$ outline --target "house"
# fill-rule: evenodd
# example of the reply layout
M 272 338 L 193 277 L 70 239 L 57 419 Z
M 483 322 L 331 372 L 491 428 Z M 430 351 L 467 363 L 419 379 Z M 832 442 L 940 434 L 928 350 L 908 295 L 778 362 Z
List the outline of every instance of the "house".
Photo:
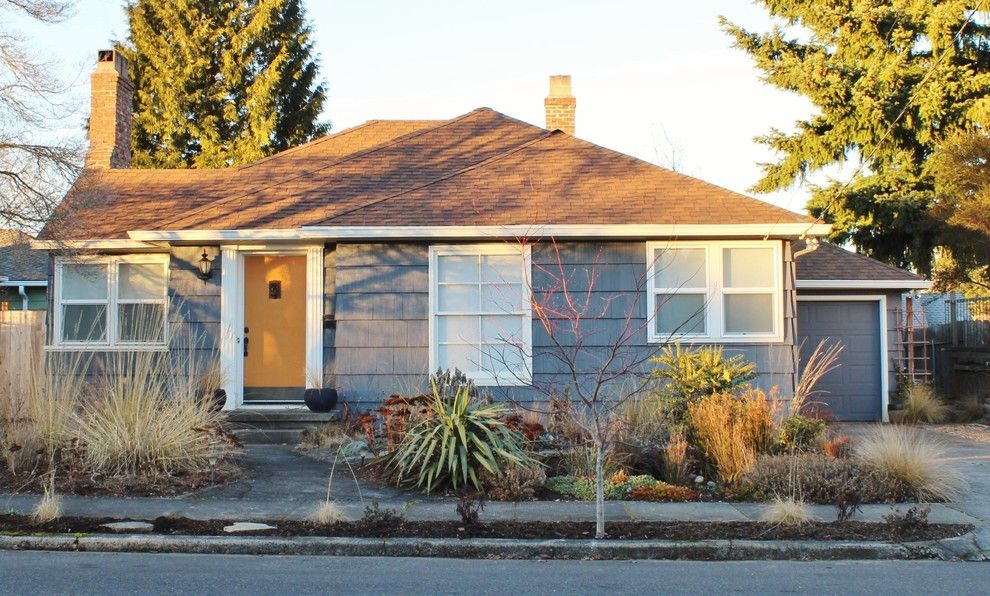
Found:
M 349 402 L 375 402 L 392 393 L 420 388 L 428 371 L 456 367 L 496 393 L 524 401 L 536 397 L 532 384 L 561 372 L 546 353 L 547 331 L 534 321 L 530 291 L 547 293 L 547 272 L 557 268 L 574 274 L 571 281 L 608 307 L 584 323 L 607 337 L 623 323 L 622 304 L 639 326 L 634 341 L 644 348 L 674 338 L 686 343 L 717 343 L 758 363 L 758 383 L 792 393 L 800 367 L 800 342 L 828 335 L 848 345 L 841 375 L 832 380 L 834 405 L 842 418 L 884 418 L 886 395 L 893 388 L 890 368 L 890 297 L 926 284 L 918 277 L 817 241 L 831 229 L 815 220 L 574 137 L 576 104 L 568 77 L 551 77 L 544 129 L 484 107 L 445 121 L 374 120 L 249 164 L 221 170 L 129 170 L 131 86 L 123 57 L 105 50 L 94 72 L 87 187 L 100 189 L 101 200 L 81 200 L 76 188 L 63 201 L 62 220 L 72 222 L 57 240 L 79 252 L 55 259 L 51 350 L 165 350 L 167 338 L 182 331 L 199 330 L 219 352 L 230 409 L 297 407 L 303 387 L 333 380 Z M 588 342 L 588 358 L 596 357 L 594 342 Z
M 49 262 L 48 256 L 44 251 L 32 250 L 31 243 L 33 237 L 19 230 L 9 229 L 0 229 L 0 310 L 44 310 L 48 304 L 47 293 Z

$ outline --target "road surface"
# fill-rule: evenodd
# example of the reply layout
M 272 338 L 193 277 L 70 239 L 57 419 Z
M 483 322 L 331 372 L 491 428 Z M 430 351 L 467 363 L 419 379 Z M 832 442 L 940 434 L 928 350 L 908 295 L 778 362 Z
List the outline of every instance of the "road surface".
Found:
M 0 594 L 149 594 L 172 593 L 199 594 L 513 594 L 630 594 L 733 593 L 895 594 L 902 596 L 913 594 L 986 594 L 990 578 L 990 564 L 917 561 L 842 562 L 687 562 L 665 561 L 535 561 L 341 557 L 185 555 L 30 552 L 0 552 Z

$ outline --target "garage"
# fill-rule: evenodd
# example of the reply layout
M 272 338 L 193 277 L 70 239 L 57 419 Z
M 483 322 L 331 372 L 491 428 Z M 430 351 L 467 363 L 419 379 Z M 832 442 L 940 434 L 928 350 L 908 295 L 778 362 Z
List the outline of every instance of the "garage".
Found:
M 873 421 L 883 419 L 883 390 L 884 364 L 881 356 L 884 352 L 881 337 L 881 300 L 820 300 L 798 298 L 798 341 L 801 346 L 800 359 L 802 370 L 806 360 L 820 341 L 841 342 L 844 348 L 839 358 L 839 367 L 823 377 L 816 389 L 822 393 L 814 397 L 837 419 L 847 421 Z
M 887 421 L 888 394 L 896 389 L 895 364 L 898 360 L 897 320 L 905 293 L 930 288 L 930 282 L 915 274 L 826 242 L 811 244 L 797 241 L 794 245 L 797 296 L 796 339 L 801 348 L 799 357 L 802 369 L 818 342 L 826 338 L 843 343 L 844 350 L 839 359 L 840 367 L 823 378 L 817 387 L 822 393 L 816 397 L 836 419 L 847 421 Z

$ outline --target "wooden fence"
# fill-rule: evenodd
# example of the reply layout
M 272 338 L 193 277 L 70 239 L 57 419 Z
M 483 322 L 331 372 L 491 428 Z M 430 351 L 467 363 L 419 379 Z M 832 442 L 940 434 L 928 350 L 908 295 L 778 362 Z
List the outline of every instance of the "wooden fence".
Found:
M 0 401 L 7 401 L 6 406 L 10 407 L 23 399 L 30 389 L 32 371 L 35 365 L 43 356 L 45 337 L 46 311 L 11 311 L 0 311 L 0 393 Z

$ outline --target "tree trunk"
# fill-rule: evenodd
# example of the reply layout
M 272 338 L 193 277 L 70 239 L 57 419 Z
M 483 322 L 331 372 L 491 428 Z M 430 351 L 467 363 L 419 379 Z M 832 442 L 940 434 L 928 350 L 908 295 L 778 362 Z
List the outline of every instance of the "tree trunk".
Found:
M 601 437 L 597 436 L 594 438 L 595 448 L 595 455 L 596 459 L 595 466 L 596 494 L 596 539 L 604 539 L 605 537 L 604 469 L 604 446 Z

